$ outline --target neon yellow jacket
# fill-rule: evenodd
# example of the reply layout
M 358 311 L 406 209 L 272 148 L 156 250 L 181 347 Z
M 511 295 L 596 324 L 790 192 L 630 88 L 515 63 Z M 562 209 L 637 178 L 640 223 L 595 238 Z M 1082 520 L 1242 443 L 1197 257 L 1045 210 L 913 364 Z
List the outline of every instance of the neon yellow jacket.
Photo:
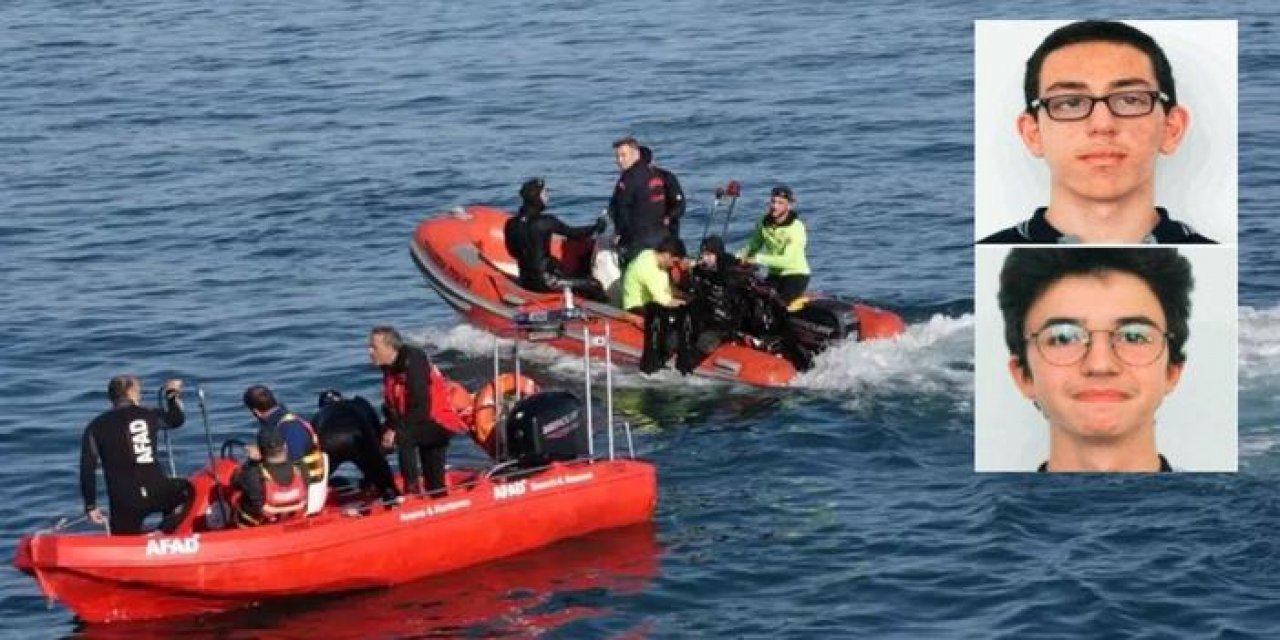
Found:
M 757 226 L 745 249 L 739 254 L 743 257 L 754 257 L 756 262 L 767 267 L 770 274 L 782 276 L 811 274 L 805 253 L 807 241 L 806 228 L 792 211 L 781 224 L 775 224 L 767 214 Z
M 669 307 L 673 300 L 669 274 L 659 266 L 656 251 L 648 249 L 638 254 L 628 265 L 622 280 L 622 307 L 627 310 L 638 307 L 642 307 L 651 301 Z

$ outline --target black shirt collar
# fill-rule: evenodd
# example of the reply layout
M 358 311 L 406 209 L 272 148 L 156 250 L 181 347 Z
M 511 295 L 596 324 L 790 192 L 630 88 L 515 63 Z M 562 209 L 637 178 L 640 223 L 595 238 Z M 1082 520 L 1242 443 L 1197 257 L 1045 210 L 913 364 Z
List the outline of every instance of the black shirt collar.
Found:
M 1159 464 L 1159 472 L 1172 472 L 1173 470 L 1170 464 L 1163 454 L 1158 454 Z M 1048 472 L 1047 461 L 1045 461 L 1037 468 L 1037 472 Z
M 1019 224 L 1015 227 L 1020 235 L 1032 243 L 1057 244 L 1080 244 L 1081 240 L 1076 236 L 1064 234 L 1052 226 L 1046 219 L 1047 207 L 1041 207 L 1036 210 L 1031 218 Z M 1156 207 L 1155 210 L 1159 218 L 1157 225 L 1142 239 L 1142 244 L 1163 244 L 1184 243 L 1200 236 L 1190 226 L 1172 220 L 1164 207 Z

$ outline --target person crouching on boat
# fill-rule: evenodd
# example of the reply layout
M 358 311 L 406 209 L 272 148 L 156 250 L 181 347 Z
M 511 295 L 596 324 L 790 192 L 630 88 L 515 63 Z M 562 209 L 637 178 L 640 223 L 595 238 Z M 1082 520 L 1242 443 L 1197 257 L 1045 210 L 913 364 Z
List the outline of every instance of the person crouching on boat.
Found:
M 548 202 L 548 192 L 543 178 L 534 178 L 525 182 L 520 189 L 521 205 L 516 216 L 509 219 L 504 226 L 504 240 L 507 251 L 517 260 L 521 287 L 538 292 L 558 292 L 567 286 L 580 295 L 599 301 L 607 300 L 603 287 L 591 276 L 570 276 L 564 273 L 563 265 L 551 255 L 551 240 L 554 233 L 569 239 L 586 239 L 603 232 L 607 222 L 602 218 L 592 226 L 570 227 L 553 215 L 545 213 Z
M 805 254 L 807 237 L 804 223 L 799 220 L 793 207 L 795 199 L 793 191 L 784 184 L 772 188 L 769 209 L 754 231 L 745 249 L 740 252 L 740 256 L 746 263 L 764 265 L 768 270 L 766 281 L 776 290 L 785 304 L 789 305 L 804 294 L 810 280 L 810 268 Z
M 101 459 L 109 503 L 109 530 L 111 534 L 142 534 L 145 517 L 153 513 L 164 513 L 159 529 L 167 533 L 173 532 L 184 516 L 195 494 L 191 483 L 184 479 L 167 477 L 159 461 L 156 444 L 158 431 L 179 428 L 185 421 L 181 399 L 182 380 L 167 380 L 161 390 L 166 406 L 164 411 L 141 406 L 140 380 L 132 375 L 121 375 L 110 379 L 107 390 L 112 408 L 94 418 L 84 430 L 81 446 L 80 484 L 87 518 L 95 524 L 107 523 L 108 519 L 96 504 L 96 462 Z
M 676 347 L 677 333 L 675 329 L 683 316 L 682 306 L 685 302 L 673 295 L 670 271 L 679 263 L 679 243 L 675 238 L 669 237 L 659 243 L 655 249 L 643 249 L 627 266 L 623 277 L 622 292 L 623 308 L 629 312 L 644 316 L 645 336 L 644 349 L 641 360 L 641 371 L 651 373 L 662 368 Z
M 272 391 L 266 385 L 254 385 L 245 390 L 243 397 L 243 403 L 260 424 L 259 435 L 264 431 L 277 430 L 284 439 L 288 449 L 288 458 L 290 462 L 299 462 L 306 472 L 308 483 L 320 483 L 326 480 L 325 466 L 318 436 L 313 426 L 301 417 L 291 412 L 282 404 L 277 401 Z M 252 448 L 247 448 L 250 459 L 260 459 L 260 452 Z
M 231 485 L 242 493 L 236 509 L 236 526 L 246 527 L 274 523 L 300 516 L 306 512 L 308 499 L 306 472 L 301 464 L 290 461 L 286 439 L 279 428 L 265 425 L 257 434 L 257 450 L 260 460 L 247 460 L 232 476 Z
M 676 364 L 681 373 L 689 373 L 723 342 L 733 338 L 741 329 L 743 312 L 746 307 L 744 293 L 748 288 L 753 273 L 732 255 L 726 252 L 723 239 L 713 234 L 702 241 L 697 262 L 692 264 L 682 284 L 690 299 L 687 305 L 690 326 L 687 331 L 682 331 Z
M 318 433 L 322 449 L 329 457 L 330 475 L 345 462 L 352 461 L 360 470 L 363 480 L 362 484 L 377 491 L 385 503 L 394 500 L 398 496 L 391 470 L 382 451 L 379 434 L 381 423 L 377 412 L 368 400 L 360 396 L 345 398 L 338 390 L 330 389 L 320 393 L 318 401 L 319 410 L 311 421 Z
M 445 462 L 451 433 L 432 417 L 432 400 L 430 392 L 431 361 L 423 350 L 405 343 L 399 332 L 389 326 L 377 326 L 372 329 L 368 344 L 368 351 L 371 362 L 382 370 L 384 391 L 383 407 L 387 426 L 394 434 L 398 460 L 405 493 L 422 493 L 425 474 L 425 491 L 431 495 L 443 495 L 445 491 Z

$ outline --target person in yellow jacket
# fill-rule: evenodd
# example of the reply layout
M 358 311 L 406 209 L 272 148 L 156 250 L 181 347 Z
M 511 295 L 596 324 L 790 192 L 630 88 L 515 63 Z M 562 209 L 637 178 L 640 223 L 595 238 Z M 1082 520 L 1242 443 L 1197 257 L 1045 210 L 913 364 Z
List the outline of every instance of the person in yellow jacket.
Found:
M 683 302 L 673 296 L 670 271 L 679 261 L 679 245 L 676 239 L 669 237 L 660 242 L 656 248 L 643 250 L 627 265 L 622 281 L 622 308 L 632 313 L 643 314 L 647 305 L 656 304 L 665 307 L 679 306 Z
M 642 372 L 651 373 L 665 367 L 668 360 L 678 347 L 679 339 L 678 324 L 687 319 L 682 308 L 684 301 L 673 295 L 670 271 L 681 261 L 679 239 L 668 235 L 656 248 L 642 250 L 627 266 L 622 281 L 622 307 L 629 312 L 644 316 L 645 337 L 640 366 Z
M 768 270 L 766 281 L 776 290 L 784 302 L 789 305 L 804 294 L 810 280 L 810 270 L 805 253 L 807 240 L 805 226 L 798 218 L 793 206 L 795 199 L 793 191 L 787 185 L 778 185 L 772 189 L 769 210 L 757 226 L 746 248 L 739 253 L 744 262 L 765 266 Z

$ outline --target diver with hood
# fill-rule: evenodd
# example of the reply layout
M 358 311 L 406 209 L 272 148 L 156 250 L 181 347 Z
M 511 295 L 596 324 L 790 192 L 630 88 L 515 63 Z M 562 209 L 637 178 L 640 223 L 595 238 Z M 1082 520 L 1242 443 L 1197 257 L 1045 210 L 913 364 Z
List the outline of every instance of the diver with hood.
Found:
M 604 231 L 607 222 L 602 218 L 593 225 L 577 227 L 568 226 L 555 216 L 545 213 L 548 201 L 547 189 L 543 178 L 534 178 L 525 182 L 520 189 L 521 205 L 516 216 L 508 220 L 504 227 L 505 248 L 517 261 L 519 269 L 519 282 L 522 287 L 536 292 L 556 292 L 567 286 L 580 295 L 599 301 L 608 300 L 600 283 L 590 276 L 571 276 L 566 274 L 560 262 L 550 254 L 551 236 L 556 233 L 568 239 L 587 239 Z

